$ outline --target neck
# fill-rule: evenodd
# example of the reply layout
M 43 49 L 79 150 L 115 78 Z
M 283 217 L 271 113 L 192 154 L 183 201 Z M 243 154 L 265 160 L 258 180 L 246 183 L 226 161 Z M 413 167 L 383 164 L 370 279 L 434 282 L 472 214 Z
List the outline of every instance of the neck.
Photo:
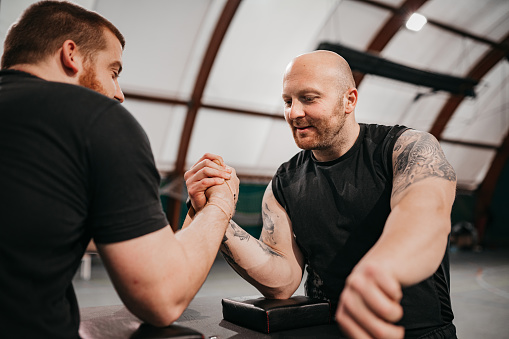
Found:
M 77 79 L 66 74 L 63 68 L 58 66 L 58 64 L 49 62 L 43 62 L 36 64 L 19 64 L 11 66 L 9 69 L 21 71 L 27 73 L 48 81 L 62 82 L 67 83 L 76 84 Z
M 342 156 L 352 148 L 356 141 L 359 135 L 360 127 L 358 123 L 354 119 L 350 123 L 348 119 L 342 128 L 336 144 L 333 146 L 326 149 L 316 150 L 312 150 L 313 155 L 315 159 L 321 162 L 334 160 Z

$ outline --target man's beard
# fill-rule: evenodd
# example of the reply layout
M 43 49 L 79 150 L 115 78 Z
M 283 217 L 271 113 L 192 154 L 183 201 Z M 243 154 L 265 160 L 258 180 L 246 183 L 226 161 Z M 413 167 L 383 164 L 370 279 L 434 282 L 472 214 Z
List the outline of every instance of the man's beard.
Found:
M 298 137 L 297 132 L 294 126 L 292 126 L 292 132 L 296 145 L 300 148 L 306 150 L 325 150 L 334 147 L 342 130 L 346 120 L 346 115 L 342 109 L 342 105 L 339 105 L 336 110 L 336 114 L 334 117 L 335 121 L 326 121 L 322 120 L 314 121 L 307 121 L 306 124 L 301 123 L 300 125 L 310 125 L 314 127 L 314 137 L 310 138 L 304 138 L 302 139 Z M 299 125 L 296 121 L 294 125 L 298 126 Z M 293 125 L 293 122 L 289 123 Z
M 79 78 L 79 85 L 93 90 L 104 95 L 107 95 L 106 92 L 101 84 L 97 79 L 96 74 L 92 66 L 86 64 L 84 68 L 84 70 L 82 74 Z

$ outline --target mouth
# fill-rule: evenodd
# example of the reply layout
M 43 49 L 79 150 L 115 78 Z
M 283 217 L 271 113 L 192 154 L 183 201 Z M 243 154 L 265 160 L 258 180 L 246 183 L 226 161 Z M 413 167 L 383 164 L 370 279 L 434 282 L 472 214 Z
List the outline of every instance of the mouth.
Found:
M 303 132 L 308 131 L 313 127 L 311 126 L 293 126 L 293 127 L 296 131 Z

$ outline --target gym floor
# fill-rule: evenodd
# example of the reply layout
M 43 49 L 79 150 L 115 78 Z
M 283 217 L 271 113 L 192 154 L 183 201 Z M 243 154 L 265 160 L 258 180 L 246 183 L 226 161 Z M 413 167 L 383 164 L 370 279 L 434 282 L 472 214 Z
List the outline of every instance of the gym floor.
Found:
M 480 251 L 460 251 L 453 248 L 450 253 L 451 265 L 451 293 L 453 310 L 455 314 L 455 322 L 459 339 L 494 339 L 509 338 L 509 249 L 487 249 Z M 74 280 L 74 284 L 80 307 L 86 307 L 122 304 L 116 293 L 98 256 L 92 255 L 90 280 L 84 280 L 78 272 Z M 260 295 L 257 290 L 237 275 L 219 255 L 216 260 L 206 281 L 196 296 L 222 296 L 226 297 Z M 303 285 L 301 285 L 295 294 L 304 295 Z

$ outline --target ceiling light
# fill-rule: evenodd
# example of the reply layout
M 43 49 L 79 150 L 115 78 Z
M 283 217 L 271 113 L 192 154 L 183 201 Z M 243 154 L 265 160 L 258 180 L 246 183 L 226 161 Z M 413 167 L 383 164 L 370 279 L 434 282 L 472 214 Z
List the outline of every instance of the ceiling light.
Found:
M 427 20 L 423 15 L 416 13 L 415 13 L 411 15 L 406 24 L 406 27 L 411 30 L 415 31 L 419 31 L 426 24 Z

